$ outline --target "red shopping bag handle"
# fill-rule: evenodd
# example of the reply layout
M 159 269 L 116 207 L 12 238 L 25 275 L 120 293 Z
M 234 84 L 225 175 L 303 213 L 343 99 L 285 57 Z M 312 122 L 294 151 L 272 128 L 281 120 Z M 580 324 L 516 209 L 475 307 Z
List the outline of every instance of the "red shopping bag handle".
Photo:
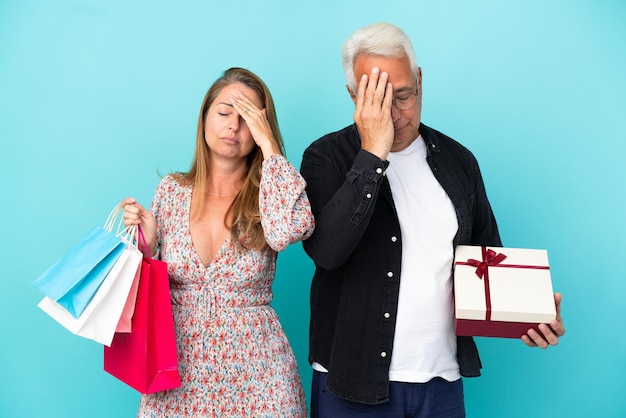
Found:
M 138 242 L 139 246 L 142 253 L 146 258 L 152 258 L 150 252 L 149 247 L 148 249 L 147 243 L 143 234 L 142 231 L 141 227 L 138 226 L 138 237 L 139 235 Z

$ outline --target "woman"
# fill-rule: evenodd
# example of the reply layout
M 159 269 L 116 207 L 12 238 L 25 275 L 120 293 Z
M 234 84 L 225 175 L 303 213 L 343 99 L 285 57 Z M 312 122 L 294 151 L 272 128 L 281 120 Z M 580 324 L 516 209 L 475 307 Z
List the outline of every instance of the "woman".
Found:
M 158 187 L 149 212 L 132 198 L 123 200 L 125 225 L 137 224 L 141 227 L 151 254 L 168 263 L 182 387 L 141 397 L 139 417 L 208 416 L 303 417 L 307 415 L 305 398 L 294 355 L 274 310 L 270 306 L 277 253 L 289 244 L 309 237 L 315 227 L 305 189 L 305 182 L 298 172 L 283 156 L 283 144 L 271 95 L 263 81 L 248 70 L 231 67 L 211 86 L 203 101 L 198 123 L 195 155 L 189 172 L 171 174 L 163 178 Z

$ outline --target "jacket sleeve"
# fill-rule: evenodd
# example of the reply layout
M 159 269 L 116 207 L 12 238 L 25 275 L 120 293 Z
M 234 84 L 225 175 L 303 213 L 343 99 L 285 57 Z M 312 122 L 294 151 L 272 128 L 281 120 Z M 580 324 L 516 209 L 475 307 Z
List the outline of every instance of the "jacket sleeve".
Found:
M 347 174 L 337 160 L 340 156 L 311 145 L 304 153 L 301 171 L 307 182 L 307 191 L 317 226 L 311 237 L 303 243 L 304 249 L 317 265 L 328 271 L 343 265 L 358 245 L 371 218 L 380 190 L 388 163 L 363 150 L 359 150 Z
M 262 225 L 266 241 L 271 248 L 276 251 L 282 251 L 290 244 L 308 238 L 314 230 L 314 220 L 305 189 L 307 184 L 304 179 L 296 169 L 282 155 L 274 155 L 263 161 L 261 182 L 259 188 L 259 208 Z

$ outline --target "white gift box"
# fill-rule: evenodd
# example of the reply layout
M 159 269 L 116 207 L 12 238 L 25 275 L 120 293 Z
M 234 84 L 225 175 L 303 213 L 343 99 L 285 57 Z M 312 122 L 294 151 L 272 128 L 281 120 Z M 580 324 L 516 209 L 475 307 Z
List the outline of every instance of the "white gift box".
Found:
M 537 327 L 541 323 L 547 323 L 556 318 L 556 311 L 548 259 L 547 250 L 494 247 L 468 246 L 459 245 L 455 251 L 454 280 L 455 308 L 455 327 L 457 335 L 519 338 L 532 328 L 540 332 Z

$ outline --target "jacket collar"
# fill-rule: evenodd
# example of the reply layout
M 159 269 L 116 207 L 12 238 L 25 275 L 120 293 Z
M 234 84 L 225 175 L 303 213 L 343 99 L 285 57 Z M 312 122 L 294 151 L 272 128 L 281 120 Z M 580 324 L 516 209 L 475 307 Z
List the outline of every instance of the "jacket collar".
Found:
M 424 141 L 429 155 L 433 152 L 440 152 L 439 140 L 432 130 L 432 129 L 422 123 L 420 123 L 419 131 Z

